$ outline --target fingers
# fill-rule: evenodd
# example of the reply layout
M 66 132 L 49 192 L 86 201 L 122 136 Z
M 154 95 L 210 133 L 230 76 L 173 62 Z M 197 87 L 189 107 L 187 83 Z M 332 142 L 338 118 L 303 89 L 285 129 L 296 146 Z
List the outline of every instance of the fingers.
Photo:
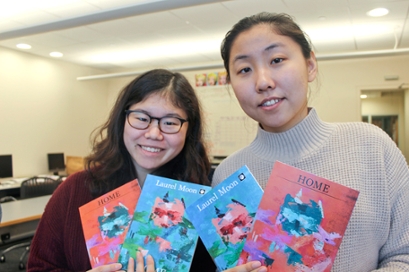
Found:
M 135 272 L 134 265 L 135 267 L 134 259 L 131 257 L 130 256 L 128 263 L 127 272 Z
M 142 253 L 139 251 L 137 251 L 136 254 L 137 263 L 136 268 L 136 272 L 155 272 L 155 267 L 153 258 L 149 255 L 146 256 L 146 266 L 144 263 L 144 259 Z M 130 272 L 129 270 L 128 272 Z
M 133 258 L 131 257 L 129 258 L 128 265 L 126 272 L 155 272 L 155 265 L 152 256 L 148 255 L 146 258 L 146 268 L 145 266 L 144 259 L 142 254 L 139 250 L 136 253 L 136 271 L 135 268 L 135 262 Z M 103 265 L 88 271 L 89 272 L 110 272 L 119 271 L 122 267 L 123 266 L 119 263 L 112 263 L 114 264 Z
M 103 265 L 88 271 L 89 272 L 112 272 L 120 270 L 122 266 L 120 263 L 112 263 L 114 264 Z
M 148 255 L 146 259 L 147 269 L 146 271 L 149 272 L 155 272 L 155 266 L 154 261 L 152 256 Z
M 253 261 L 227 270 L 224 271 L 227 272 L 267 272 L 267 268 L 263 266 L 260 265 L 262 264 L 258 261 Z
M 137 251 L 136 254 L 136 261 L 137 259 L 136 266 L 136 272 L 143 272 L 145 271 L 144 266 L 144 261 L 142 253 L 139 251 Z

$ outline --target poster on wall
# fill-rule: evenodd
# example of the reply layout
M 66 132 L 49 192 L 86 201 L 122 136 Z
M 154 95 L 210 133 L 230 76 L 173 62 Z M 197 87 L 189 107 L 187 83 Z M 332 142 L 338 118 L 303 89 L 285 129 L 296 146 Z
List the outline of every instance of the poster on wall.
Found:
M 238 102 L 235 96 L 229 93 L 228 86 L 208 86 L 204 88 L 199 87 L 195 89 L 198 96 L 204 113 L 205 133 L 205 140 L 211 156 L 227 156 L 251 143 L 255 137 L 257 132 L 257 123 L 245 114 Z
M 207 73 L 201 73 L 195 74 L 195 86 L 198 87 L 213 86 L 222 85 L 226 85 L 228 84 L 227 79 L 227 73 L 224 69 L 223 71 L 218 71 Z

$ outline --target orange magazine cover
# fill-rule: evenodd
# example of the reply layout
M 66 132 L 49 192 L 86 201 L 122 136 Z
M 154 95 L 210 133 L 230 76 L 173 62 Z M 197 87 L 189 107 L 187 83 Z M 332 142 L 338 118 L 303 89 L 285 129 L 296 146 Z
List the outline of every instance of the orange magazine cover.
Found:
M 121 246 L 124 240 L 132 220 L 133 215 L 141 190 L 140 186 L 137 180 L 135 179 L 110 192 L 107 193 L 80 207 L 79 209 L 84 236 L 92 268 L 105 264 L 117 262 Z
M 255 217 L 254 227 L 248 236 L 238 263 L 242 264 L 252 260 L 259 260 L 271 271 L 312 271 L 316 272 L 323 271 L 330 271 L 347 226 L 358 196 L 359 192 L 353 189 L 280 162 L 276 161 L 266 187 Z

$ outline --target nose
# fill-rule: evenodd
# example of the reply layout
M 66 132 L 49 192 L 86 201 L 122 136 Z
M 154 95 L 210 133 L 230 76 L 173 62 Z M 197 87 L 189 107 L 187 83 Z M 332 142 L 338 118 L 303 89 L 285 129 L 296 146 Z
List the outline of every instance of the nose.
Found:
M 261 92 L 265 91 L 269 89 L 274 89 L 275 87 L 275 83 L 272 77 L 272 73 L 266 67 L 262 67 L 262 68 L 257 69 L 255 74 L 256 78 L 256 90 L 257 92 Z
M 150 124 L 146 130 L 145 135 L 146 138 L 157 140 L 163 140 L 163 135 L 159 128 L 159 121 L 153 118 Z

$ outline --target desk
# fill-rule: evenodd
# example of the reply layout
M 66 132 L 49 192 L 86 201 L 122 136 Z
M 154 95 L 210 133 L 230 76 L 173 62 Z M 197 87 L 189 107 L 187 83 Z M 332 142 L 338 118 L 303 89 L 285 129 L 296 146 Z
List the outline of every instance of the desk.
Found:
M 45 196 L 25 199 L 21 200 L 2 203 L 2 220 L 0 224 L 0 228 L 1 244 L 7 243 L 16 240 L 21 239 L 32 236 L 34 234 L 38 224 L 46 205 L 50 199 L 51 195 L 47 195 Z
M 21 184 L 24 180 L 28 179 L 28 177 L 26 178 L 10 178 L 0 179 L 0 198 L 6 196 L 12 196 L 18 198 L 20 194 L 20 190 Z

